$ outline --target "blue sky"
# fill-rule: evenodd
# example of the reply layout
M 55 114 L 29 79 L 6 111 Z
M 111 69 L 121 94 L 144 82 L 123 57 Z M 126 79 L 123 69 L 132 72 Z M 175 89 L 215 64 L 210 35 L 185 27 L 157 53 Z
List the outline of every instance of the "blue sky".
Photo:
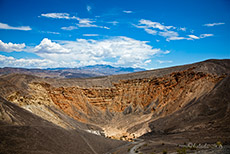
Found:
M 19 0 L 0 0 L 0 67 L 16 67 L 37 68 L 60 67 L 75 67 L 98 64 L 108 64 L 113 66 L 134 67 L 141 67 L 147 69 L 153 69 L 185 64 L 196 62 L 208 59 L 223 59 L 230 58 L 230 0 L 127 0 Z

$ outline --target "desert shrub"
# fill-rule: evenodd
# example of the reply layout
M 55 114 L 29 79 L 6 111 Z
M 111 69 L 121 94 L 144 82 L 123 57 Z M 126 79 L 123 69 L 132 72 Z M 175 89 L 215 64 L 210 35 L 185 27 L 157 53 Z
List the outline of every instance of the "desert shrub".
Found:
M 167 154 L 167 150 L 163 150 L 163 154 Z
M 185 147 L 183 148 L 177 149 L 177 154 L 186 154 L 186 148 Z
M 142 146 L 147 146 L 149 144 L 146 143 Z
M 217 141 L 216 144 L 218 147 L 222 146 L 222 143 L 219 141 Z

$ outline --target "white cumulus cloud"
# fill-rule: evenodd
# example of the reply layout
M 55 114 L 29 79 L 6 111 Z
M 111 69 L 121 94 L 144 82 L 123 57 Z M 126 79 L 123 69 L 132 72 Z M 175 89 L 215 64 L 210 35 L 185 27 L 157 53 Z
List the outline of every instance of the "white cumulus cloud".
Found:
M 136 67 L 145 67 L 151 63 L 151 58 L 157 55 L 162 54 L 167 54 L 171 52 L 167 50 L 165 52 L 158 48 L 154 48 L 148 44 L 148 41 L 142 41 L 123 36 L 119 36 L 101 40 L 87 39 L 78 39 L 74 41 L 52 41 L 48 38 L 44 38 L 40 43 L 34 47 L 27 47 L 27 52 L 32 52 L 44 59 L 18 59 L 11 57 L 7 57 L 0 54 L 0 66 L 27 67 L 37 67 L 41 68 L 54 67 L 76 67 L 89 65 L 102 64 L 107 64 L 115 66 Z M 1 41 L 0 44 L 3 44 L 5 51 L 10 51 L 13 49 L 18 51 L 22 50 L 25 46 L 24 44 L 13 44 L 12 46 L 9 42 L 7 45 Z M 95 36 L 98 34 L 85 34 L 85 36 Z M 10 44 L 10 47 L 6 46 Z
M 77 63 L 75 62 L 67 62 L 69 63 L 62 61 L 54 61 L 46 59 L 28 59 L 20 58 L 22 59 L 17 59 L 13 57 L 9 57 L 2 55 L 0 55 L 0 67 L 18 67 L 35 68 L 45 68 L 62 67 L 73 67 L 77 66 Z
M 21 51 L 25 48 L 25 44 L 24 43 L 20 44 L 15 44 L 10 42 L 8 43 L 4 43 L 1 39 L 0 41 L 0 51 L 8 52 L 17 51 Z
M 159 49 L 154 48 L 150 45 L 148 45 L 146 41 L 141 41 L 126 37 L 121 36 L 119 37 L 115 37 L 108 39 L 101 40 L 85 39 L 78 39 L 75 41 L 59 41 L 56 43 L 48 39 L 43 39 L 39 45 L 34 48 L 35 53 L 41 57 L 48 60 L 53 61 L 60 61 L 64 63 L 73 62 L 78 62 L 76 66 L 92 65 L 97 64 L 108 64 L 116 66 L 124 66 L 139 67 L 143 67 L 147 65 L 150 58 L 157 54 L 165 54 L 170 52 L 168 51 L 163 51 Z M 113 58 L 113 62 L 109 61 Z
M 66 49 L 59 44 L 51 41 L 52 40 L 50 40 L 46 38 L 44 38 L 39 45 L 35 46 L 35 47 L 32 51 L 38 54 L 42 54 L 44 53 L 48 54 L 59 53 L 68 53 L 71 51 L 68 49 Z
M 4 23 L 0 23 L 0 29 L 14 30 L 19 30 L 26 31 L 33 30 L 28 26 L 18 26 L 20 27 L 9 26 L 9 25 Z

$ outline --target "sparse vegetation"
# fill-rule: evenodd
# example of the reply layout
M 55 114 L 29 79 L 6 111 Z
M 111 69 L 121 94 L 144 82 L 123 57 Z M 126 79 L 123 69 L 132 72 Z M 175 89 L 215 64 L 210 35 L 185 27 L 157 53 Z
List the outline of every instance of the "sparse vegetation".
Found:
M 177 154 L 186 154 L 186 148 L 184 146 L 183 148 L 177 149 Z
M 162 154 L 163 152 L 163 154 L 167 154 L 167 150 L 163 150 Z
M 222 146 L 222 143 L 219 141 L 217 141 L 216 144 L 219 148 L 220 147 Z
M 142 146 L 148 146 L 148 144 L 146 143 Z

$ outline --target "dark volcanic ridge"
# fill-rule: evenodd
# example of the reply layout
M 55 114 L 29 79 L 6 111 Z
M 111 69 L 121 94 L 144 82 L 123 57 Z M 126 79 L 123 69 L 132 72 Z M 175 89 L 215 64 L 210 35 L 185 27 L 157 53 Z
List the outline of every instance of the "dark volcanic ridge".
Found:
M 0 153 L 91 153 L 152 153 L 162 153 L 163 149 L 169 152 L 175 152 L 179 149 L 194 153 L 198 152 L 205 153 L 208 149 L 197 145 L 202 144 L 208 146 L 212 153 L 222 153 L 229 152 L 228 145 L 230 145 L 230 97 L 229 93 L 230 89 L 230 59 L 224 60 L 209 60 L 193 64 L 173 67 L 162 69 L 125 74 L 101 77 L 83 79 L 77 78 L 65 79 L 67 78 L 44 78 L 23 74 L 8 74 L 0 76 L 0 86 L 1 104 L 0 108 L 1 130 L 1 134 Z M 187 147 L 187 143 L 193 143 L 195 147 L 191 148 Z M 129 142 L 122 142 L 117 140 L 131 141 Z M 181 144 L 187 148 L 181 149 Z M 107 138 L 117 139 L 112 140 Z

